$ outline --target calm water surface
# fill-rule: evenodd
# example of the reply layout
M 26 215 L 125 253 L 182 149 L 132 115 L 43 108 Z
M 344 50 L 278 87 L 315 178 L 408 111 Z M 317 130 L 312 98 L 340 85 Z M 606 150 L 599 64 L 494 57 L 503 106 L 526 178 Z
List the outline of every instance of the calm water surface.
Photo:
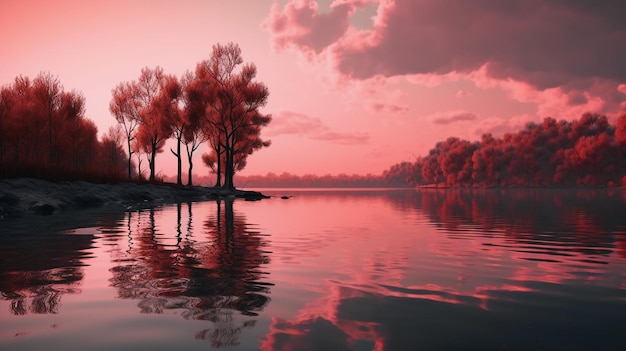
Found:
M 257 202 L 233 201 L 188 203 L 124 212 L 76 215 L 74 219 L 40 224 L 0 222 L 0 350 L 203 350 L 217 348 L 228 350 L 498 350 L 621 350 L 626 344 L 626 190 L 612 190 L 494 190 L 276 191 L 276 195 L 294 195 L 288 200 L 274 198 Z

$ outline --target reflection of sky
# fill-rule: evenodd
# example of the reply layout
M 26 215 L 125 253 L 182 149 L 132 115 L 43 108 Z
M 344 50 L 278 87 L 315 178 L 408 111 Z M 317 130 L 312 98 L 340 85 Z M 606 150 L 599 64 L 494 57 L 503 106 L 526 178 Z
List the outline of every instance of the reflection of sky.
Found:
M 1 338 L 9 346 L 40 346 L 51 340 L 75 340 L 77 346 L 87 346 L 96 341 L 113 348 L 130 345 L 192 349 L 240 343 L 232 349 L 291 349 L 296 350 L 311 346 L 329 349 L 402 349 L 419 344 L 425 348 L 452 347 L 467 344 L 525 349 L 558 341 L 584 348 L 589 340 L 602 340 L 601 346 L 623 332 L 616 330 L 626 322 L 621 312 L 626 304 L 626 260 L 623 255 L 626 223 L 618 214 L 624 207 L 621 196 L 551 195 L 545 200 L 535 193 L 533 200 L 544 204 L 534 209 L 526 207 L 529 201 L 519 194 L 488 198 L 456 192 L 393 192 L 380 191 L 366 193 L 299 194 L 288 200 L 274 198 L 257 202 L 234 201 L 232 233 L 250 246 L 239 248 L 219 233 L 216 203 L 193 203 L 191 219 L 187 204 L 169 206 L 154 211 L 134 212 L 117 222 L 115 228 L 83 229 L 97 236 L 84 259 L 79 294 L 63 295 L 58 314 L 15 318 L 8 313 L 11 300 L 0 300 Z M 237 300 L 234 296 L 253 292 L 272 299 L 255 307 L 255 299 Z M 248 272 L 243 284 L 236 282 L 241 273 Z M 550 213 L 546 204 L 559 203 Z M 247 301 L 254 305 L 239 305 L 236 301 Z M 104 334 L 117 336 L 113 341 Z M 123 274 L 135 277 L 128 281 Z M 247 310 L 258 315 L 243 314 Z
M 480 328 L 496 327 L 497 319 L 493 317 L 512 309 L 528 308 L 536 318 L 547 305 L 553 304 L 556 311 L 562 313 L 590 295 L 603 296 L 610 302 L 605 305 L 591 299 L 587 313 L 593 318 L 602 318 L 602 312 L 594 314 L 594 307 L 605 311 L 613 303 L 623 304 L 625 293 L 619 290 L 626 280 L 624 262 L 615 248 L 624 238 L 619 232 L 625 223 L 603 221 L 597 209 L 589 211 L 593 204 L 570 203 L 551 213 L 546 213 L 544 208 L 526 210 L 521 219 L 501 208 L 507 197 L 492 199 L 470 198 L 464 203 L 457 195 L 425 194 L 408 196 L 409 201 L 389 201 L 394 195 L 368 196 L 348 195 L 326 198 L 322 206 L 313 209 L 305 192 L 288 201 L 272 203 L 259 209 L 258 218 L 269 225 L 268 232 L 272 233 L 272 247 L 288 246 L 295 234 L 288 232 L 291 216 L 306 204 L 317 220 L 306 222 L 306 231 L 319 234 L 312 240 L 308 234 L 302 240 L 311 240 L 315 245 L 300 245 L 302 251 L 289 250 L 287 255 L 298 257 L 298 266 L 288 266 L 273 291 L 274 296 L 281 294 L 281 287 L 305 284 L 308 290 L 318 292 L 316 300 L 304 302 L 304 308 L 273 321 L 272 332 L 265 341 L 264 350 L 286 345 L 285 339 L 291 339 L 296 347 L 318 332 L 336 336 L 334 347 L 341 348 L 356 340 L 375 342 L 377 348 L 387 344 L 383 330 L 403 329 L 393 319 L 411 318 L 409 311 L 427 311 L 483 320 Z M 621 201 L 605 203 L 601 197 L 595 206 L 615 207 L 612 211 L 624 210 Z M 437 327 L 448 328 L 447 321 L 430 326 L 432 342 L 439 336 Z M 283 219 L 275 228 L 271 223 L 272 213 L 280 213 Z M 428 322 L 406 322 L 415 329 L 424 328 Z M 320 279 L 309 279 L 320 271 L 333 272 Z M 521 328 L 528 321 L 523 318 L 511 324 Z M 557 216 L 542 223 L 537 215 L 550 216 Z M 274 255 L 273 266 L 281 264 L 280 256 Z M 609 313 L 607 319 L 618 321 L 620 317 Z M 543 326 L 548 327 L 557 320 L 548 319 Z M 393 308 L 408 312 L 394 315 Z M 560 233 L 548 232 L 561 225 Z M 570 201 L 569 196 L 553 200 Z M 449 305 L 464 306 L 458 311 Z M 361 319 L 360 314 L 369 315 L 370 319 Z M 517 198 L 523 207 L 525 199 Z M 512 340 L 519 336 L 507 334 Z M 248 214 L 254 222 L 255 214 Z M 471 334 L 463 334 L 469 341 Z

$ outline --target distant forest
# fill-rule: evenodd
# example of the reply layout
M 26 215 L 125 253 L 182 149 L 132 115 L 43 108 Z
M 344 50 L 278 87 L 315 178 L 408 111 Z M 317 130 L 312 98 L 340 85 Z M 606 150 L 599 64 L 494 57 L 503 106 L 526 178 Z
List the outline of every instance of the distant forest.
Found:
M 504 187 L 528 186 L 535 187 L 560 186 L 581 186 L 585 187 L 608 186 L 626 186 L 626 112 L 617 119 L 616 127 L 608 123 L 607 116 L 587 113 L 577 120 L 569 121 L 545 118 L 542 123 L 528 123 L 524 129 L 516 133 L 506 133 L 501 139 L 488 134 L 483 135 L 480 141 L 473 142 L 453 137 L 438 143 L 425 157 L 419 157 L 413 162 L 405 162 L 394 165 L 382 174 L 385 181 L 394 184 L 404 183 L 409 186 Z
M 395 184 L 387 183 L 381 175 L 371 175 L 373 174 L 362 175 L 353 174 L 321 175 L 323 176 L 308 174 L 300 176 L 286 172 L 280 174 L 270 173 L 263 175 L 235 175 L 234 182 L 237 188 L 252 188 L 256 189 L 263 188 L 365 188 L 388 187 L 407 187 L 406 182 L 399 184 Z M 205 186 L 211 186 L 215 184 L 216 178 L 214 174 L 203 176 L 195 177 L 197 184 Z M 172 175 L 164 178 L 165 181 L 172 182 L 176 179 Z

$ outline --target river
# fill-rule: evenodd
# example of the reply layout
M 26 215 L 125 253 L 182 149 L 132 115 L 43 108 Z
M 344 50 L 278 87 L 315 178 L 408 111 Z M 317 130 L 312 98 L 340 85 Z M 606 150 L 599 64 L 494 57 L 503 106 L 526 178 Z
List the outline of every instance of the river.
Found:
M 260 201 L 227 200 L 206 202 L 189 202 L 139 210 L 102 212 L 89 216 L 78 211 L 73 219 L 34 225 L 18 221 L 0 223 L 0 350 L 13 350 L 249 350 L 621 350 L 626 343 L 626 189 L 579 190 L 513 189 L 335 190 L 284 189 L 263 191 L 276 197 Z

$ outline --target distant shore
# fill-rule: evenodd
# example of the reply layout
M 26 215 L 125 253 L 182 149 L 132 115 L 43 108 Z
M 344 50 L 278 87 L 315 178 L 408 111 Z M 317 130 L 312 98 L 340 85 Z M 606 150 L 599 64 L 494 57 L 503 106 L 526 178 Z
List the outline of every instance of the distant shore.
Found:
M 30 178 L 0 179 L 0 220 L 11 218 L 17 218 L 29 215 L 51 215 L 67 211 L 108 206 L 118 206 L 126 209 L 187 201 L 201 201 L 233 198 L 241 198 L 247 200 L 258 200 L 269 197 L 259 192 L 196 186 L 188 187 L 178 186 L 169 183 L 163 184 L 140 184 L 130 183 L 108 184 L 98 184 L 81 181 L 75 181 L 53 182 Z

